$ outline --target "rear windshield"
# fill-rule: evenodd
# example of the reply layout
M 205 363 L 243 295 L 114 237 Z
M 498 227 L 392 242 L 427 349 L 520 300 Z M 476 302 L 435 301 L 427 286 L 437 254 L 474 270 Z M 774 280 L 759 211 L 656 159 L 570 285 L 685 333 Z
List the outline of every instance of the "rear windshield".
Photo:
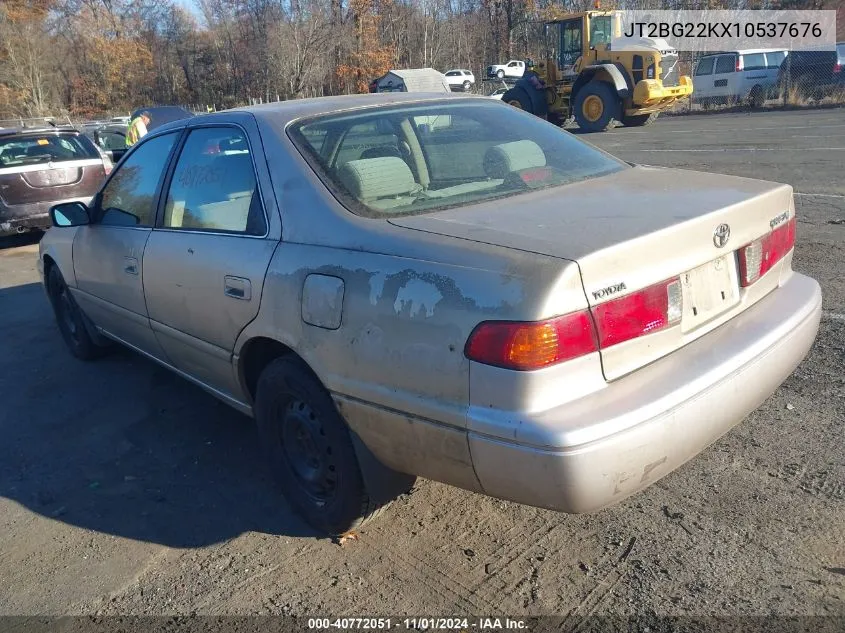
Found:
M 70 135 L 44 134 L 46 135 L 16 136 L 0 139 L 0 168 L 5 168 L 52 162 L 60 162 L 100 158 L 96 149 L 90 141 L 83 136 Z
M 840 43 L 842 44 L 837 44 L 837 48 L 838 60 L 841 61 L 845 60 L 845 43 Z
M 470 204 L 489 199 L 515 196 L 526 191 L 556 187 L 626 169 L 627 165 L 555 126 L 501 102 L 477 99 L 463 102 L 441 102 L 372 108 L 350 114 L 329 115 L 296 123 L 289 128 L 290 137 L 325 183 L 352 212 L 371 217 L 409 215 Z

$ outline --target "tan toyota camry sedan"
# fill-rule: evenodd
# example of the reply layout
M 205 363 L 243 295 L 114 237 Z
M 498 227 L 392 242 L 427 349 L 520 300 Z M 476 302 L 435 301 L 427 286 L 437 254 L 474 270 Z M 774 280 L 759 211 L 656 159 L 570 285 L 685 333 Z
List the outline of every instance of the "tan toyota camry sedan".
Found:
M 360 525 L 420 476 L 503 499 L 568 512 L 589 512 L 620 501 L 679 467 L 743 419 L 786 379 L 812 347 L 821 314 L 821 288 L 791 268 L 796 220 L 791 186 L 741 178 L 628 164 L 519 109 L 481 97 L 390 94 L 294 101 L 196 117 L 158 128 L 129 152 L 88 206 L 77 202 L 52 208 L 53 227 L 40 243 L 40 266 L 62 336 L 75 357 L 93 360 L 118 341 L 170 369 L 255 419 L 274 472 L 291 504 L 315 527 L 337 535 Z

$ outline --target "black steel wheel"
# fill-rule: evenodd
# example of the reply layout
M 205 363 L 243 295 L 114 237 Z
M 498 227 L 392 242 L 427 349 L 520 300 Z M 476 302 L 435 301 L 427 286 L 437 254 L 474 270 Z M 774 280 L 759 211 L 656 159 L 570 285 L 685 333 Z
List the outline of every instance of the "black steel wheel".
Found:
M 47 289 L 60 332 L 68 348 L 74 356 L 82 360 L 93 360 L 102 356 L 106 349 L 94 341 L 86 328 L 83 314 L 73 298 L 57 266 L 52 265 L 47 274 Z
M 386 504 L 378 505 L 367 491 L 347 425 L 339 413 L 330 395 L 306 365 L 298 358 L 292 355 L 275 359 L 263 371 L 258 382 L 254 411 L 259 433 L 273 473 L 289 503 L 309 524 L 321 533 L 340 535 L 359 527 L 376 516 Z

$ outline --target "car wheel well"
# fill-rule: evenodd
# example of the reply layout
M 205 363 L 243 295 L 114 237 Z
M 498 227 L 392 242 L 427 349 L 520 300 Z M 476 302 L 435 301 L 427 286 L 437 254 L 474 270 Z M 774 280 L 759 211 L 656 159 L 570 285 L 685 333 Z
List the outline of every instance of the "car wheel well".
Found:
M 53 267 L 57 265 L 54 259 L 49 255 L 44 255 L 43 260 L 43 266 L 45 284 L 49 276 L 50 272 Z
M 253 402 L 255 398 L 259 379 L 265 367 L 278 358 L 289 355 L 298 356 L 292 349 L 277 340 L 265 337 L 257 337 L 248 341 L 244 346 L 240 354 L 240 372 L 243 382 Z

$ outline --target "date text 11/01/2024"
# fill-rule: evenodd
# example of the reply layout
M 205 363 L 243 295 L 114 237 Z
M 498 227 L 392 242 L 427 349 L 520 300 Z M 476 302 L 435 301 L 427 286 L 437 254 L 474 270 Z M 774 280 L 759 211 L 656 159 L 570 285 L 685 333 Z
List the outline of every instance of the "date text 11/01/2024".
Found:
M 390 630 L 396 628 L 402 628 L 408 630 L 452 630 L 456 631 L 485 630 L 493 631 L 498 630 L 523 630 L 527 628 L 525 620 L 495 617 L 466 618 L 462 617 L 438 617 L 386 618 L 348 617 L 346 618 L 309 618 L 306 625 L 309 630 L 351 629 L 370 630 Z

